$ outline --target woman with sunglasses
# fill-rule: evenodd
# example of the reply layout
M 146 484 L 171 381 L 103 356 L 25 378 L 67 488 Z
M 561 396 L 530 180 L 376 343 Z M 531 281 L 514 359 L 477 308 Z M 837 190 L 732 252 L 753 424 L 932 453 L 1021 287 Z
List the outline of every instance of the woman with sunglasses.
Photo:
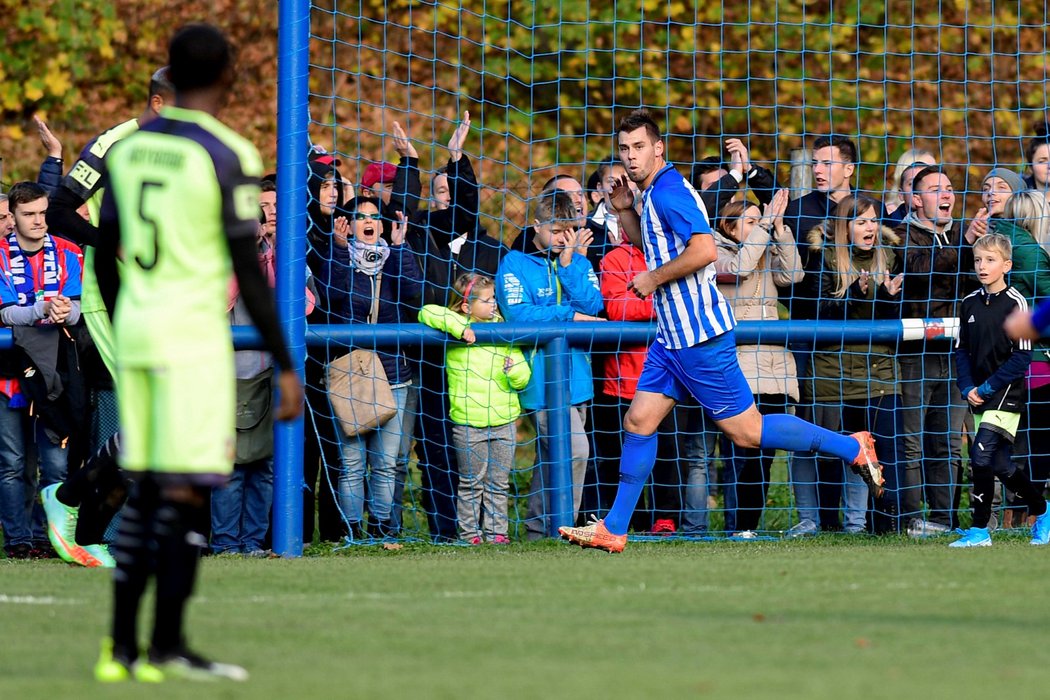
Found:
M 334 224 L 328 282 L 333 323 L 398 323 L 400 304 L 417 305 L 422 293 L 422 275 L 411 249 L 404 242 L 408 220 L 402 211 L 387 213 L 377 199 L 358 197 L 337 213 Z M 397 473 L 397 458 L 402 436 L 402 426 L 411 376 L 403 352 L 398 348 L 381 348 L 376 351 L 393 393 L 396 411 L 393 417 L 374 431 L 349 437 L 340 432 L 341 466 L 336 487 L 337 501 L 353 541 L 368 537 L 382 539 L 394 536 L 399 532 L 392 513 Z M 364 517 L 366 495 L 365 482 L 368 478 L 367 526 Z

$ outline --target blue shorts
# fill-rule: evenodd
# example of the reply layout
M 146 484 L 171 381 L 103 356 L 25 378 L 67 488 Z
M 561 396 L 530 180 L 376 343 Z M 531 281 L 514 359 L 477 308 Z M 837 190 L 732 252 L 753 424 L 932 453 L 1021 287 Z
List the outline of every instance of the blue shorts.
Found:
M 668 349 L 658 342 L 650 346 L 636 390 L 662 394 L 682 403 L 690 394 L 701 404 L 707 416 L 717 421 L 738 415 L 749 409 L 755 403 L 750 388 L 739 366 L 736 351 L 735 334 L 730 331 L 697 345 L 681 349 Z

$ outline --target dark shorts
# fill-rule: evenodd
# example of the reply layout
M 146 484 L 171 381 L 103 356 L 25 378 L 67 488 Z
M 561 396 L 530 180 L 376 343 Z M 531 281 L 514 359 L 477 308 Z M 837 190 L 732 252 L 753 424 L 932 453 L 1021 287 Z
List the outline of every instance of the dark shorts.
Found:
M 681 349 L 668 349 L 658 342 L 650 347 L 636 390 L 662 394 L 682 403 L 691 395 L 698 401 L 708 417 L 716 421 L 733 417 L 747 411 L 754 403 L 753 395 L 737 361 L 735 334 L 731 331 L 694 346 Z

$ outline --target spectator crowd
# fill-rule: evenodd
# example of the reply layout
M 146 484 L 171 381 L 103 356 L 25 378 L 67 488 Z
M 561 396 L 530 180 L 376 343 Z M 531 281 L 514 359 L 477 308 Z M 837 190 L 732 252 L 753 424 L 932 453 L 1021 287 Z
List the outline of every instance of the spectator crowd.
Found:
M 355 347 L 335 339 L 307 351 L 304 469 L 304 541 L 392 545 L 403 536 L 406 492 L 416 495 L 433 542 L 501 545 L 515 536 L 538 539 L 551 534 L 551 439 L 544 346 L 480 343 L 473 328 L 494 321 L 550 325 L 608 320 L 651 323 L 654 302 L 633 293 L 631 279 L 645 271 L 645 257 L 622 234 L 608 196 L 627 174 L 617 156 L 589 167 L 565 166 L 540 185 L 521 233 L 484 229 L 479 213 L 480 185 L 466 147 L 472 126 L 466 113 L 447 143 L 447 162 L 424 177 L 412 138 L 396 121 L 390 134 L 399 162 L 343 163 L 342 156 L 311 147 L 308 162 L 306 314 L 309 324 L 425 324 L 450 336 L 445 346 L 420 345 L 407 334 L 399 347 Z M 1009 285 L 1031 308 L 1050 294 L 1050 137 L 1042 124 L 1025 152 L 1027 174 L 999 165 L 982 174 L 979 209 L 967 215 L 952 176 L 927 149 L 902 153 L 885 194 L 858 190 L 858 144 L 844 135 L 821 136 L 809 144 L 812 189 L 788 188 L 775 171 L 755 163 L 744 140 L 726 139 L 724 153 L 681 165 L 703 202 L 717 247 L 717 285 L 737 320 L 867 321 L 958 318 L 961 301 L 979 288 L 973 244 L 994 233 L 1010 241 Z M 681 404 L 660 425 L 656 469 L 632 526 L 637 533 L 700 535 L 719 532 L 743 541 L 781 532 L 791 539 L 825 531 L 932 536 L 958 528 L 976 403 L 960 386 L 955 347 L 941 333 L 918 333 L 898 342 L 855 338 L 815 343 L 762 340 L 737 347 L 737 357 L 761 414 L 794 413 L 833 431 L 872 431 L 886 482 L 876 492 L 841 461 L 796 453 L 788 463 L 791 511 L 767 512 L 776 452 L 736 447 L 719 435 L 698 405 Z M 37 123 L 46 154 L 37 182 L 14 183 L 0 198 L 0 322 L 14 331 L 14 349 L 0 351 L 0 519 L 7 558 L 43 557 L 52 552 L 39 493 L 79 472 L 115 429 L 105 418 L 111 385 L 80 314 L 85 242 L 46 212 L 65 175 L 61 144 L 42 121 Z M 571 349 L 568 359 L 573 517 L 578 521 L 608 509 L 616 482 L 623 420 L 645 361 L 646 346 L 597 344 Z M 265 352 L 238 352 L 238 439 L 234 476 L 212 494 L 211 543 L 213 553 L 267 556 L 273 491 L 272 360 Z M 1024 405 L 1011 457 L 1041 490 L 1050 474 L 1050 343 L 1036 342 L 1013 395 Z M 277 176 L 264 178 L 258 235 L 259 263 L 272 283 L 282 268 L 275 258 Z M 996 484 L 991 528 L 1022 525 L 1030 499 Z M 516 479 L 522 436 L 534 432 L 534 464 Z M 235 285 L 228 306 L 232 325 L 249 322 Z M 362 396 L 368 395 L 376 409 L 362 419 Z

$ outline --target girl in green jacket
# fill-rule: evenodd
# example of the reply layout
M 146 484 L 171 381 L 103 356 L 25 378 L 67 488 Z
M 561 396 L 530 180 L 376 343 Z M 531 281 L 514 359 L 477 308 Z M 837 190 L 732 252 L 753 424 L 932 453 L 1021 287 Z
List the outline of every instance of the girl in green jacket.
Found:
M 508 489 L 516 444 L 516 420 L 521 412 L 517 393 L 527 385 L 531 376 L 531 370 L 521 351 L 515 347 L 502 345 L 476 345 L 472 324 L 499 320 L 494 281 L 484 275 L 466 274 L 457 277 L 450 294 L 449 306 L 427 305 L 420 310 L 419 321 L 463 341 L 467 344 L 450 346 L 446 351 L 446 364 L 454 443 L 460 475 L 457 497 L 458 526 L 461 539 L 472 544 L 508 544 Z

